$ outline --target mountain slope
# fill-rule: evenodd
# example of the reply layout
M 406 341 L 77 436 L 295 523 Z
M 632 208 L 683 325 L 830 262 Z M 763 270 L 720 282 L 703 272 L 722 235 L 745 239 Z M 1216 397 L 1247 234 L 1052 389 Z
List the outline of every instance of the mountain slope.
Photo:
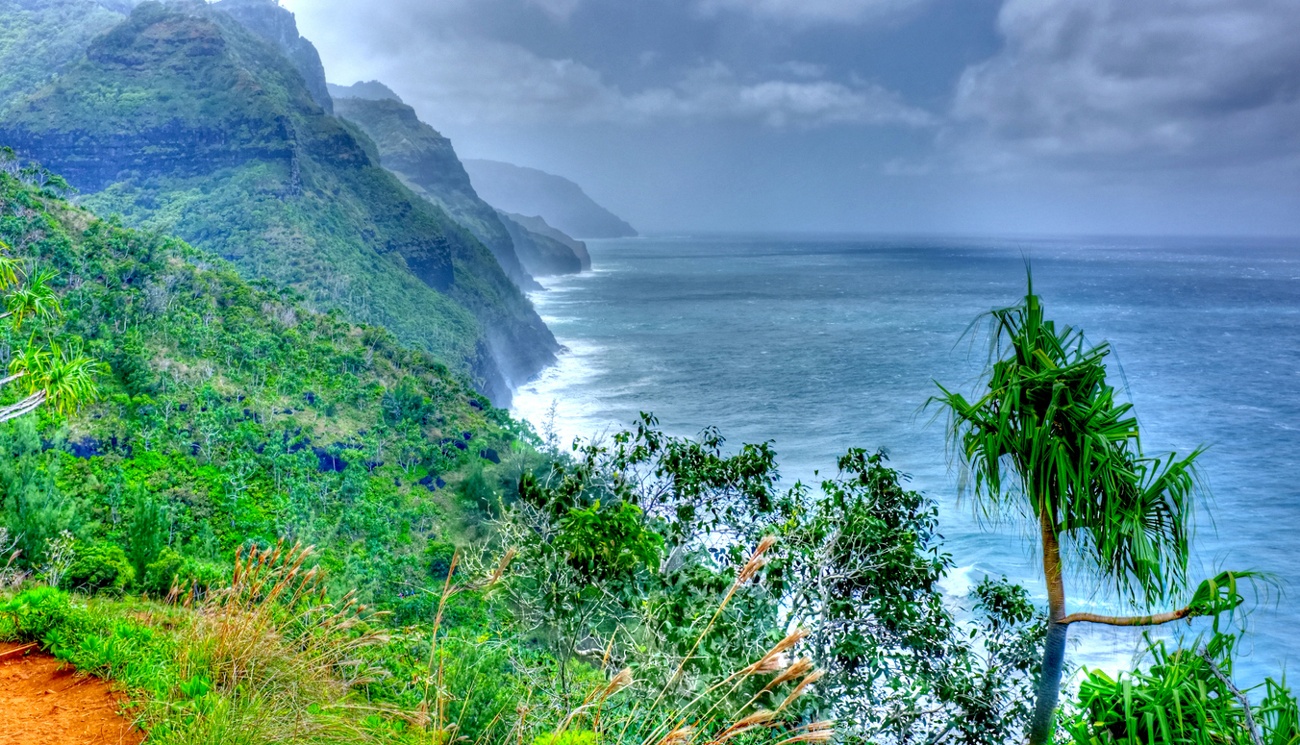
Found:
M 366 99 L 363 91 L 335 86 L 336 110 L 338 115 L 356 124 L 375 142 L 383 165 L 398 176 L 417 193 L 436 204 L 489 248 L 509 277 L 523 289 L 534 289 L 538 285 L 520 263 L 511 236 L 492 208 L 478 197 L 450 141 L 430 126 L 419 120 L 413 108 L 393 98 Z
M 206 562 L 226 559 L 240 546 L 273 544 L 284 537 L 318 545 L 343 580 L 378 598 L 399 599 L 409 583 L 432 582 L 428 549 L 450 539 L 460 509 L 446 486 L 518 447 L 515 425 L 427 352 L 405 348 L 383 328 L 354 326 L 334 314 L 313 313 L 291 291 L 242 280 L 229 264 L 172 238 L 121 228 L 0 172 L 0 238 L 16 258 L 55 270 L 66 318 L 48 331 L 62 344 L 78 344 L 109 367 L 100 380 L 100 399 L 67 422 L 50 410 L 0 427 L 0 447 L 13 467 L 0 473 L 0 497 L 11 501 L 22 491 L 30 509 L 0 508 L 10 534 L 57 535 L 63 528 L 75 533 L 81 551 L 103 543 L 122 546 L 144 566 L 163 558 L 200 575 Z M 40 567 L 45 546 L 36 541 L 22 561 Z M 145 546 L 139 536 L 144 512 L 158 533 Z M 26 338 L 4 325 L 0 340 L 9 349 Z M 140 572 L 137 585 L 165 595 Z M 20 489 L 13 479 L 36 479 Z
M 38 87 L 80 57 L 89 41 L 121 21 L 124 16 L 92 0 L 0 0 L 0 116 L 11 101 Z
M 531 231 L 520 222 L 511 218 L 507 213 L 499 213 L 502 221 L 512 238 L 521 261 L 534 276 L 544 276 L 580 273 L 584 268 L 582 260 L 578 253 L 566 243 L 545 235 Z
M 559 345 L 486 248 L 438 208 L 410 191 L 381 166 L 373 144 L 357 129 L 327 114 L 313 99 L 299 71 L 273 47 L 230 18 L 199 3 L 164 5 L 151 2 L 140 5 L 127 20 L 91 42 L 83 59 L 67 67 L 61 76 L 12 106 L 0 126 L 0 142 L 45 162 L 86 194 L 85 204 L 103 213 L 118 212 L 130 223 L 173 233 L 236 263 L 246 275 L 266 277 L 298 289 L 313 303 L 346 311 L 356 321 L 386 325 L 404 342 L 431 351 L 454 368 L 472 374 L 480 390 L 505 403 L 510 389 L 551 362 Z
M 314 101 L 328 113 L 333 113 L 333 104 L 327 85 L 323 64 L 317 50 L 312 43 L 299 35 L 294 15 L 272 0 L 220 0 L 211 7 L 226 13 L 237 20 L 246 28 L 277 47 L 299 72 Z
M 575 182 L 538 170 L 495 161 L 466 159 L 464 165 L 476 191 L 490 204 L 506 212 L 541 216 L 551 225 L 576 238 L 613 238 L 634 236 L 638 233 L 627 223 L 596 203 Z

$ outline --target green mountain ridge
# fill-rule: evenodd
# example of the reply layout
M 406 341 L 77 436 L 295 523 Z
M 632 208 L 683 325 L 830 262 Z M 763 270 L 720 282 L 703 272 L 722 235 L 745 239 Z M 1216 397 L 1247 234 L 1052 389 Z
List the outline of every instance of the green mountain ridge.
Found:
M 314 101 L 328 113 L 333 113 L 333 103 L 326 83 L 324 67 L 318 52 L 312 43 L 299 35 L 294 15 L 276 3 L 265 0 L 220 0 L 211 6 L 235 18 L 246 28 L 280 49 L 282 53 L 300 73 Z
M 571 245 L 572 239 L 565 241 L 531 230 L 520 221 L 512 218 L 508 213 L 498 212 L 499 216 L 513 240 L 521 260 L 535 276 L 544 276 L 562 274 L 576 274 L 590 268 L 589 256 L 585 265 L 583 259 L 586 253 L 584 244 L 581 253 Z
M 414 109 L 399 100 L 371 99 L 348 95 L 349 89 L 334 86 L 336 113 L 360 128 L 376 144 L 382 164 L 396 175 L 415 192 L 437 205 L 490 249 L 508 276 L 523 289 L 536 289 L 540 287 L 521 263 L 511 236 L 493 209 L 478 197 L 450 141 L 430 126 L 419 120 Z
M 530 216 L 498 211 L 503 220 L 513 222 L 534 235 L 555 241 L 563 245 L 577 258 L 582 271 L 589 270 L 591 266 L 591 259 L 586 244 L 582 241 L 577 240 L 548 224 L 542 216 Z
M 315 101 L 300 71 L 275 47 L 226 14 L 200 3 L 146 4 L 139 5 L 125 21 L 90 42 L 84 56 L 39 89 L 9 105 L 0 127 L 0 141 L 56 170 L 87 195 L 81 201 L 101 214 L 118 213 L 131 224 L 176 234 L 235 263 L 243 273 L 290 285 L 319 307 L 343 309 L 354 320 L 387 326 L 404 342 L 433 352 L 456 370 L 472 375 L 477 387 L 498 402 L 508 402 L 510 387 L 526 380 L 554 359 L 558 346 L 529 303 L 484 246 L 437 207 L 412 192 L 381 166 L 375 145 L 357 128 L 326 113 Z

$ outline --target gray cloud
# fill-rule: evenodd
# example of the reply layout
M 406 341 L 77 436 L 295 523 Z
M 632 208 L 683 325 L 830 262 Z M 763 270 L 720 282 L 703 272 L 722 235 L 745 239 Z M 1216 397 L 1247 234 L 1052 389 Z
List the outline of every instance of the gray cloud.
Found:
M 960 123 L 973 126 L 973 138 L 965 143 L 967 154 L 988 167 L 1002 167 L 1018 161 L 1050 161 L 1088 167 L 1139 167 L 1240 166 L 1258 161 L 1295 161 L 1300 145 L 1300 4 L 1287 0 L 1006 0 L 998 17 L 1005 48 L 992 59 L 967 69 L 957 84 L 953 113 Z
M 741 12 L 780 21 L 795 21 L 813 23 L 835 23 L 854 22 L 892 17 L 920 6 L 929 0 L 700 0 L 699 7 L 704 13 L 731 12 Z
M 470 0 L 439 0 L 413 8 L 405 23 L 386 17 L 404 4 L 391 2 L 386 9 L 366 9 L 367 22 L 361 22 L 359 9 L 341 1 L 332 4 L 343 23 L 330 25 L 331 32 L 349 29 L 348 56 L 328 59 L 331 78 L 348 84 L 355 79 L 381 79 L 428 114 L 437 125 L 600 123 L 627 126 L 663 122 L 746 122 L 773 127 L 815 127 L 846 124 L 921 127 L 932 125 L 935 117 L 879 86 L 859 79 L 829 80 L 823 67 L 795 61 L 744 75 L 719 62 L 700 62 L 678 71 L 670 82 L 660 85 L 624 86 L 610 80 L 601 71 L 572 58 L 545 56 L 516 43 L 479 36 L 455 21 L 473 9 Z M 576 9 L 578 0 L 526 0 L 552 17 L 566 17 Z M 644 54 L 647 65 L 657 61 L 656 54 Z

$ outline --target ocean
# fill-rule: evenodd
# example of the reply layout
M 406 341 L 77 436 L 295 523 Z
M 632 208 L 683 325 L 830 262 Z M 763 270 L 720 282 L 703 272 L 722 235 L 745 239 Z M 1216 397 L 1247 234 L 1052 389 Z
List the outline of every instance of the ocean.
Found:
M 1091 341 L 1113 343 L 1112 378 L 1123 384 L 1136 408 L 1147 453 L 1209 446 L 1200 463 L 1211 495 L 1198 518 L 1192 574 L 1200 578 L 1228 568 L 1271 571 L 1283 589 L 1253 602 L 1238 672 L 1250 683 L 1300 660 L 1300 608 L 1293 601 L 1300 588 L 1300 241 L 1220 239 L 1121 239 L 1031 240 L 810 237 L 681 236 L 589 242 L 594 270 L 584 275 L 546 279 L 532 301 L 568 352 L 536 381 L 516 392 L 513 411 L 542 430 L 549 420 L 565 441 L 613 433 L 644 411 L 655 413 L 665 431 L 686 436 L 716 424 L 731 443 L 774 441 L 784 482 L 816 483 L 834 473 L 836 458 L 849 447 L 886 448 L 892 464 L 940 503 L 945 546 L 958 565 L 945 587 L 956 604 L 984 574 L 1009 576 L 1044 598 L 1032 537 L 1016 524 L 988 525 L 957 492 L 957 474 L 945 448 L 944 420 L 923 407 L 938 382 L 973 393 L 988 349 L 965 333 L 982 311 L 1015 303 L 1024 293 L 1027 265 L 1050 318 L 1082 327 Z M 1114 671 L 1134 664 L 1142 643 L 1140 630 L 1072 627 L 1071 661 Z M 1109 608 L 1113 601 L 1077 577 L 1067 583 L 1072 610 Z

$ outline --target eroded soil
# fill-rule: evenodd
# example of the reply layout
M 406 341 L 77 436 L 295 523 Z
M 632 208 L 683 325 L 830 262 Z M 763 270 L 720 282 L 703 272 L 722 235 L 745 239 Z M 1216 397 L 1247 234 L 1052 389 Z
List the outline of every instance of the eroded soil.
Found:
M 102 680 L 92 677 L 78 676 L 75 670 L 51 656 L 24 645 L 0 643 L 0 745 L 139 745 L 143 737 L 120 713 L 120 697 Z

